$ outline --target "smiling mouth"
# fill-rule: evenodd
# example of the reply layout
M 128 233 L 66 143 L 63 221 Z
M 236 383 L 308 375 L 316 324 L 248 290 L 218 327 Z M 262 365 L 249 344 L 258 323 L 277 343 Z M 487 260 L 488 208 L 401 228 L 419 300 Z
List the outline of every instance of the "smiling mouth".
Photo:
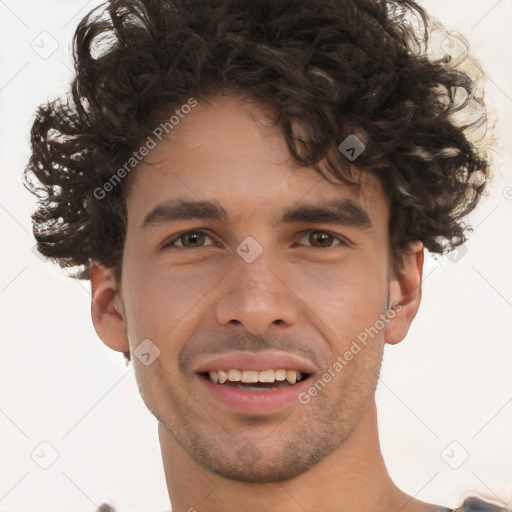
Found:
M 253 370 L 246 370 L 230 369 L 228 370 L 223 370 L 204 372 L 198 373 L 201 377 L 214 384 L 233 387 L 241 389 L 259 391 L 292 386 L 308 378 L 309 374 L 295 370 L 277 369 L 278 370 L 270 369 L 261 371 Z

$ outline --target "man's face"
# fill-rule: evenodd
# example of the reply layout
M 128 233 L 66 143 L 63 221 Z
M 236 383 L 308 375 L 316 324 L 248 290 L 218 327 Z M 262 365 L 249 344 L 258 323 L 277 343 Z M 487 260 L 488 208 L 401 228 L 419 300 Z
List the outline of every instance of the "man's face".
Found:
M 363 173 L 361 188 L 331 184 L 313 170 L 299 167 L 292 161 L 279 129 L 262 120 L 255 108 L 232 96 L 197 105 L 147 157 L 153 165 L 139 165 L 126 202 L 128 219 L 121 284 L 121 302 L 139 388 L 146 405 L 191 457 L 213 472 L 232 479 L 250 481 L 279 481 L 302 473 L 338 448 L 354 429 L 362 413 L 373 398 L 384 346 L 384 330 L 379 319 L 387 312 L 391 274 L 388 240 L 389 206 L 377 178 Z M 212 383 L 208 372 L 234 371 L 284 370 L 300 370 L 305 377 L 297 383 Z M 213 203 L 226 214 L 215 219 L 211 208 L 203 208 L 204 218 L 189 217 L 185 206 L 171 211 L 178 201 Z M 132 352 L 147 338 L 161 351 L 158 357 L 147 367 Z M 341 370 L 333 364 L 348 351 L 363 331 L 373 328 L 373 333 Z M 294 210 L 333 208 L 332 201 L 338 201 L 338 222 L 333 215 L 286 215 Z M 313 396 L 307 391 L 330 369 L 331 379 Z M 282 378 L 282 372 L 265 372 L 261 379 Z

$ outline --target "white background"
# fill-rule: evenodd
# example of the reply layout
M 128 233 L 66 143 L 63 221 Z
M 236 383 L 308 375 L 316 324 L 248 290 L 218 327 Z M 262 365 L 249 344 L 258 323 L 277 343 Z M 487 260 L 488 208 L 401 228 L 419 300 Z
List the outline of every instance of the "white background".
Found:
M 102 501 L 109 500 L 121 512 L 162 512 L 170 509 L 157 438 L 156 421 L 145 408 L 136 386 L 132 369 L 125 366 L 121 355 L 106 348 L 95 334 L 90 317 L 89 282 L 74 281 L 34 255 L 30 221 L 33 198 L 22 186 L 20 176 L 29 156 L 29 132 L 36 106 L 64 92 L 72 74 L 69 44 L 80 17 L 100 2 L 80 0 L 0 0 L 0 216 L 2 259 L 0 270 L 1 343 L 0 418 L 0 511 L 5 512 L 93 512 Z M 467 493 L 481 494 L 512 507 L 512 228 L 512 203 L 510 199 L 512 152 L 512 73 L 510 63 L 512 8 L 511 0 L 429 0 L 422 3 L 449 28 L 462 32 L 470 41 L 473 53 L 482 63 L 487 74 L 488 107 L 498 124 L 498 139 L 494 148 L 495 178 L 488 198 L 470 218 L 477 231 L 466 245 L 468 252 L 455 264 L 447 258 L 426 261 L 423 305 L 408 337 L 402 344 L 387 347 L 378 393 L 379 419 L 383 453 L 392 477 L 403 490 L 425 501 L 457 507 Z M 50 464 L 53 448 L 60 456 L 46 471 L 30 457 L 35 448 L 39 464 Z M 40 57 L 33 48 L 48 51 L 59 44 L 53 55 Z M 467 453 L 470 457 L 457 469 L 450 468 L 463 460 Z

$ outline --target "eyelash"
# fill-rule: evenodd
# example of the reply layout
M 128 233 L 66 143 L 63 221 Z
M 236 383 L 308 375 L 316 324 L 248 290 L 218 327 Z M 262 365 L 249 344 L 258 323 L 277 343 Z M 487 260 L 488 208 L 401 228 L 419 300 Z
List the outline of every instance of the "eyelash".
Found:
M 191 230 L 182 233 L 176 236 L 172 239 L 165 243 L 162 247 L 162 249 L 177 247 L 190 250 L 202 248 L 207 246 L 193 247 L 182 247 L 173 245 L 178 241 L 184 236 L 188 234 L 199 234 L 204 235 L 213 240 L 213 239 L 206 231 L 200 230 Z M 302 238 L 313 233 L 319 233 L 331 235 L 336 241 L 337 239 L 340 243 L 336 245 L 345 246 L 349 246 L 348 242 L 342 237 L 331 232 L 326 230 L 313 229 L 302 232 Z M 321 249 L 327 250 L 334 248 L 333 247 L 322 248 L 318 248 Z M 310 247 L 316 248 L 318 247 L 311 246 Z M 217 245 L 218 241 L 214 244 Z

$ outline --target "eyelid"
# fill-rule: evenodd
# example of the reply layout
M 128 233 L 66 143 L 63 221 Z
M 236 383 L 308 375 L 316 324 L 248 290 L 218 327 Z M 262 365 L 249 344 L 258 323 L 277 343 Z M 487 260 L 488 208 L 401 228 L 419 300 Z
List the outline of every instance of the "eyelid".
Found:
M 202 229 L 191 229 L 179 233 L 175 235 L 170 239 L 169 239 L 162 244 L 161 248 L 164 249 L 171 247 L 181 247 L 174 245 L 184 235 L 192 233 L 198 233 L 204 235 L 212 240 L 214 243 L 208 246 L 219 245 L 219 242 L 215 240 L 213 236 L 209 234 L 208 230 Z M 300 232 L 300 241 L 306 236 L 316 232 L 325 233 L 329 234 L 335 239 L 339 241 L 339 246 L 349 246 L 350 242 L 346 238 L 331 231 L 324 229 L 314 228 Z M 333 247 L 320 248 L 320 249 L 327 250 Z M 182 247 L 184 249 L 194 249 L 194 247 L 192 248 Z M 318 248 L 308 244 L 308 247 Z M 200 246 L 195 248 L 201 248 L 207 246 Z
M 185 249 L 193 249 L 195 248 L 190 248 L 173 245 L 178 241 L 179 241 L 182 236 L 192 233 L 196 233 L 204 235 L 216 243 L 209 245 L 211 246 L 219 244 L 215 241 L 212 235 L 209 234 L 207 230 L 203 229 L 190 229 L 181 232 L 168 239 L 162 244 L 161 249 L 165 249 L 171 247 L 177 247 Z M 205 247 L 206 246 L 201 246 L 197 248 Z
M 317 229 L 311 229 L 301 232 L 301 239 L 310 234 L 317 232 L 322 233 L 326 233 L 330 235 L 335 239 L 337 239 L 340 243 L 336 245 L 345 246 L 349 246 L 350 244 L 349 240 L 344 237 L 333 232 L 325 229 L 321 229 L 315 228 Z M 321 249 L 328 250 L 333 247 L 328 247 L 326 248 L 319 248 Z M 318 248 L 311 245 L 307 246 L 309 247 Z

